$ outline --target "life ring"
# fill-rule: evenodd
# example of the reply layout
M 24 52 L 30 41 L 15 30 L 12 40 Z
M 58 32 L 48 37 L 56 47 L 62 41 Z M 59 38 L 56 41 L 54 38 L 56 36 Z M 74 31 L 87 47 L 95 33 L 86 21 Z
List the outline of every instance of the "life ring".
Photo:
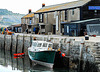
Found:
M 52 50 L 51 46 L 50 48 L 49 46 L 48 50 Z

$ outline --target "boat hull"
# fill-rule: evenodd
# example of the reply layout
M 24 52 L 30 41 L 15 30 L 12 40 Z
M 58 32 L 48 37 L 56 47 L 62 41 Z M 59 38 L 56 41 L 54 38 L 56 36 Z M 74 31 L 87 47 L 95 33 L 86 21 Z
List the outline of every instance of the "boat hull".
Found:
M 28 51 L 28 54 L 31 60 L 41 65 L 51 68 L 53 68 L 54 62 L 56 51 L 40 51 L 38 52 Z

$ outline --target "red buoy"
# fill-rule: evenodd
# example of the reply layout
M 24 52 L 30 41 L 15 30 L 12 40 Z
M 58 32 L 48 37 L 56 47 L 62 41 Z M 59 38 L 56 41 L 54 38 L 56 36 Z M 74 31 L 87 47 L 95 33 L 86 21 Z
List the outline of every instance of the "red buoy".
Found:
M 62 53 L 62 57 L 65 57 L 65 53 Z

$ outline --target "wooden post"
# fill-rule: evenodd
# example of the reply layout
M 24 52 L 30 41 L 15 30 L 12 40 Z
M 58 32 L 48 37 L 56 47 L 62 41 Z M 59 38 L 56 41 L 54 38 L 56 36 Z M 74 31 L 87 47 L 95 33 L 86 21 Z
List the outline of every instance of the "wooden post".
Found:
M 2 40 L 1 39 L 1 35 L 0 37 L 0 48 L 2 48 L 2 47 L 1 44 L 2 46 L 1 42 Z
M 10 50 L 12 53 L 12 47 L 13 35 L 11 35 L 11 41 Z
M 59 47 L 61 50 L 61 37 L 59 40 Z
M 25 42 L 24 38 L 24 34 L 23 36 L 23 42 L 22 53 L 24 52 L 24 40 Z
M 83 57 L 83 50 L 84 42 L 82 38 L 80 45 L 80 57 L 79 62 L 80 70 L 79 68 L 80 72 L 81 72 L 82 69 L 83 71 L 83 59 L 82 61 Z
M 48 38 L 46 36 L 46 41 L 48 41 Z
M 6 34 L 4 34 L 4 47 L 3 47 L 5 51 L 5 46 Z
M 80 60 L 82 60 L 83 56 L 83 50 L 84 42 L 82 38 L 80 45 Z
M 50 35 L 48 35 L 48 39 L 49 43 L 51 40 L 50 39 Z
M 44 41 L 44 37 L 42 37 L 43 42 Z
M 18 36 L 20 35 L 17 35 L 16 38 L 16 52 L 17 54 L 17 50 L 18 42 Z
M 70 56 L 70 39 L 67 39 L 67 56 Z
M 32 36 L 30 36 L 30 48 L 32 44 Z
M 68 70 L 69 69 L 70 57 L 69 58 L 70 54 L 70 39 L 68 38 L 66 42 L 67 42 L 66 47 L 66 52 L 65 50 L 66 57 L 65 55 L 67 63 L 66 62 L 67 66 Z

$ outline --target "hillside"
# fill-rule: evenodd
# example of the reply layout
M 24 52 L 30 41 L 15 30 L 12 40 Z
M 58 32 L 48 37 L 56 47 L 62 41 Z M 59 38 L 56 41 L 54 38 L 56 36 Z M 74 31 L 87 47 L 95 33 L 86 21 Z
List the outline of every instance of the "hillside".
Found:
M 25 16 L 23 15 L 25 14 L 14 13 L 11 11 L 6 10 L 8 9 L 0 9 L 0 27 L 4 26 L 2 27 L 4 27 L 16 24 L 20 24 L 21 22 L 21 17 Z

